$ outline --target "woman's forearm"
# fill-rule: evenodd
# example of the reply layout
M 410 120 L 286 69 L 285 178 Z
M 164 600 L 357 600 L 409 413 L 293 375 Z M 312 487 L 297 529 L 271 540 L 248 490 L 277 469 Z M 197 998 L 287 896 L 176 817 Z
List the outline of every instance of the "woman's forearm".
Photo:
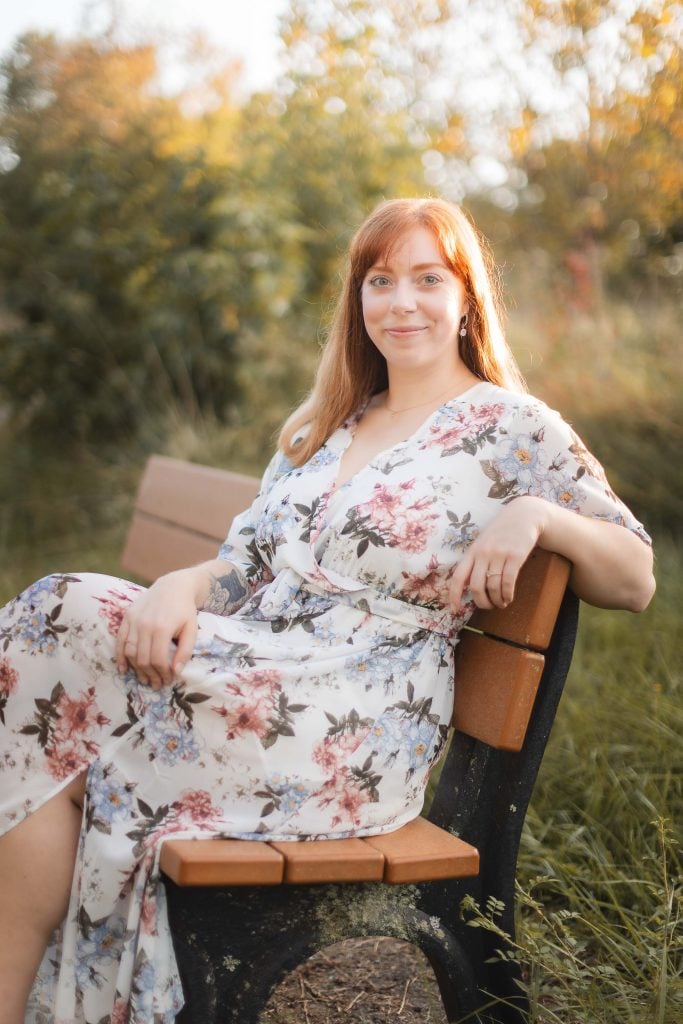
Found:
M 231 563 L 218 558 L 181 571 L 189 576 L 192 581 L 197 609 L 211 612 L 221 615 L 229 615 L 243 604 L 248 594 L 248 588 L 244 575 Z
M 543 523 L 538 541 L 540 547 L 562 554 L 573 563 L 570 583 L 577 596 L 589 603 L 599 607 L 641 611 L 647 606 L 655 591 L 652 549 L 627 528 L 608 522 L 584 516 L 539 499 L 527 499 L 543 503 Z

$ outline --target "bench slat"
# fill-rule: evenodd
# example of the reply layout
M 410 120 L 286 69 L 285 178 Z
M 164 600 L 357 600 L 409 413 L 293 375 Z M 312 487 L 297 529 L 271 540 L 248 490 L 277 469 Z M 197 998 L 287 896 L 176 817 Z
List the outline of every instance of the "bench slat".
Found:
M 454 728 L 499 749 L 513 751 L 521 750 L 544 665 L 544 657 L 540 653 L 515 647 L 481 634 L 467 633 L 467 642 L 458 644 L 455 650 L 455 701 L 452 723 Z
M 569 577 L 571 566 L 568 560 L 559 555 L 536 548 L 524 564 L 519 577 L 513 602 L 506 609 L 476 610 L 469 622 L 471 627 L 518 644 L 540 650 L 546 649 L 549 643 Z
M 221 541 L 191 532 L 186 529 L 149 516 L 145 513 L 135 512 L 122 558 L 122 565 L 125 571 L 146 582 L 151 582 L 167 572 L 216 558 Z
M 249 885 L 273 885 L 282 883 L 284 871 L 284 857 L 267 842 L 230 839 L 210 839 L 190 840 L 169 840 L 163 843 L 160 859 L 160 869 L 178 885 L 189 886 Z
M 284 857 L 284 882 L 295 884 L 346 882 L 381 882 L 384 874 L 384 856 L 360 839 L 351 838 L 346 839 L 315 840 L 300 842 L 271 842 L 271 846 Z
M 161 456 L 151 456 L 143 477 L 135 504 L 137 509 L 162 518 L 166 517 L 175 524 L 196 532 L 223 539 L 234 516 L 248 507 L 258 492 L 259 480 L 254 477 Z
M 403 884 L 448 878 L 476 876 L 479 870 L 479 855 L 477 850 L 460 839 L 441 829 L 424 818 L 419 817 L 393 832 L 365 838 L 364 842 L 383 854 L 385 861 L 384 883 Z

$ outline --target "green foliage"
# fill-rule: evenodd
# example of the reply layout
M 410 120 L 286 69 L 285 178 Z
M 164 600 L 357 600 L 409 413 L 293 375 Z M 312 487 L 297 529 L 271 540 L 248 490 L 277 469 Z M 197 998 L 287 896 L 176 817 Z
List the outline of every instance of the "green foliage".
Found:
M 4 396 L 21 424 L 35 432 L 72 439 L 135 436 L 144 420 L 162 416 L 170 401 L 222 411 L 236 392 L 230 357 L 237 330 L 230 317 L 226 281 L 233 289 L 248 288 L 246 269 L 231 241 L 242 232 L 235 210 L 226 210 L 217 203 L 229 184 L 208 166 L 201 151 L 172 150 L 173 129 L 165 103 L 146 97 L 155 63 L 148 49 L 125 52 L 91 43 L 59 44 L 49 38 L 30 36 L 19 42 L 4 65 L 5 99 L 0 127 L 16 163 L 0 176 L 0 272 L 6 316 L 0 340 Z

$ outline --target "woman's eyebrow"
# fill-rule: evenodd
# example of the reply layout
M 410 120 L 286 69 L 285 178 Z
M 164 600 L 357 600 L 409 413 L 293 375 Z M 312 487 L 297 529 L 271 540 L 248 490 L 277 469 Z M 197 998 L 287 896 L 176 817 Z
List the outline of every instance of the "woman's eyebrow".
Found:
M 413 271 L 419 271 L 434 268 L 438 268 L 447 270 L 450 269 L 446 264 L 436 261 L 427 262 L 413 265 L 409 268 Z M 375 263 L 366 271 L 369 273 L 375 271 L 385 271 L 391 269 L 390 265 L 379 263 Z

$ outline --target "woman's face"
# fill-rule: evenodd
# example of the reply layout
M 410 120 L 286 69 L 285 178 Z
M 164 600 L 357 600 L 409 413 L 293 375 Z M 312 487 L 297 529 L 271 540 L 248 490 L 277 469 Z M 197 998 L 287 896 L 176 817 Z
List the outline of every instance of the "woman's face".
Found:
M 465 289 L 462 281 L 444 262 L 434 235 L 427 228 L 415 227 L 400 237 L 391 251 L 368 270 L 364 278 L 361 291 L 363 316 L 367 332 L 375 345 L 385 358 L 389 369 L 438 370 L 447 373 L 456 371 L 462 366 L 458 345 L 458 331 L 466 306 Z

